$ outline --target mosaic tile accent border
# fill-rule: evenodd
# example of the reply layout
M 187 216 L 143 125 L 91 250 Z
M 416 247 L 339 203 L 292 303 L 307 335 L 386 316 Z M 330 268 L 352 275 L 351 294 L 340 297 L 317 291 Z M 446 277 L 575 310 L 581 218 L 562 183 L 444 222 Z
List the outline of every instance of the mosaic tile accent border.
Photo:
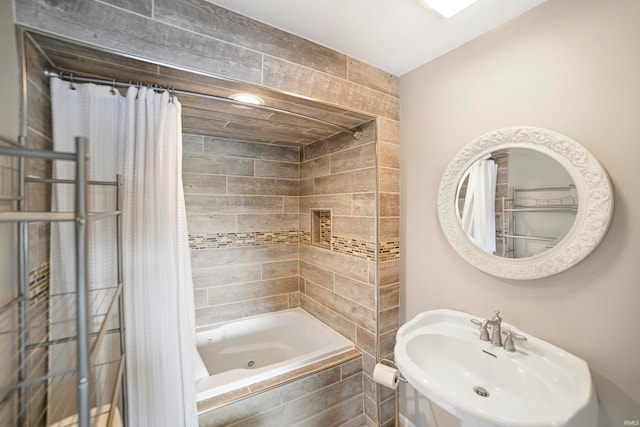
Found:
M 332 245 L 331 250 L 335 252 L 367 259 L 375 262 L 375 243 L 361 240 L 345 238 L 336 236 L 332 236 Z M 379 249 L 379 261 L 385 261 L 396 260 L 400 258 L 400 244 L 399 240 L 395 240 L 382 243 Z M 311 245 L 311 237 L 309 231 L 300 231 L 300 244 Z
M 196 250 L 239 247 L 246 247 L 263 246 L 279 244 L 299 244 L 311 245 L 311 234 L 307 231 L 289 230 L 288 231 L 260 232 L 228 233 L 197 234 L 189 235 L 189 247 Z M 342 254 L 375 261 L 376 247 L 375 242 L 366 241 L 335 236 L 331 236 L 331 251 Z M 380 261 L 386 261 L 400 259 L 400 244 L 399 239 L 382 243 L 378 250 Z
M 400 258 L 400 240 L 390 241 L 381 243 L 379 249 L 379 261 L 385 261 L 396 260 Z
M 299 235 L 298 230 L 288 230 L 286 231 L 260 232 L 219 233 L 205 234 L 197 234 L 189 235 L 189 247 L 196 250 L 203 249 L 211 249 L 233 247 L 242 247 L 263 246 L 279 244 L 299 244 Z
M 30 271 L 28 279 L 29 283 L 29 297 L 31 306 L 35 306 L 39 304 L 44 300 L 48 300 L 49 296 L 50 266 L 48 262 L 47 262 Z
M 359 240 L 340 237 L 336 236 L 331 236 L 332 246 L 332 251 L 335 252 L 347 255 L 355 256 L 361 258 L 366 258 L 375 262 L 375 255 L 376 251 L 374 242 L 363 241 Z
M 311 245 L 311 233 L 307 231 L 300 231 L 299 234 L 299 242 L 300 244 Z

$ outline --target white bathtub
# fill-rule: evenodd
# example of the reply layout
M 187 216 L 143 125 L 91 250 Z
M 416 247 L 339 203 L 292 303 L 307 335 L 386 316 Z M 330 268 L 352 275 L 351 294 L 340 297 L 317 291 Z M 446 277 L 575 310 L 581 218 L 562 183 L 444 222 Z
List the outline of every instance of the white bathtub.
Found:
M 222 394 L 240 387 L 248 386 L 352 349 L 353 343 L 322 323 L 300 308 L 297 308 L 198 329 L 196 333 L 197 348 L 210 376 L 196 381 L 197 402 Z

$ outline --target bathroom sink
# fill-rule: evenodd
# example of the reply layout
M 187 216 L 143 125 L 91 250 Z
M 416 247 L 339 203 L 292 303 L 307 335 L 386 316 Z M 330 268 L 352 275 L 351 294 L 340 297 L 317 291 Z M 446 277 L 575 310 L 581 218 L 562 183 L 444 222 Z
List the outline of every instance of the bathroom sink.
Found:
M 502 330 L 515 332 L 526 337 L 527 341 L 515 341 L 516 351 L 511 352 L 479 339 L 480 331 L 470 320 L 479 318 L 462 312 L 442 309 L 423 312 L 402 326 L 398 331 L 395 349 L 395 359 L 401 373 L 417 391 L 461 420 L 461 425 L 537 427 L 555 426 L 578 427 L 596 427 L 598 415 L 597 401 L 586 362 L 561 349 L 521 331 L 505 322 L 502 323 Z

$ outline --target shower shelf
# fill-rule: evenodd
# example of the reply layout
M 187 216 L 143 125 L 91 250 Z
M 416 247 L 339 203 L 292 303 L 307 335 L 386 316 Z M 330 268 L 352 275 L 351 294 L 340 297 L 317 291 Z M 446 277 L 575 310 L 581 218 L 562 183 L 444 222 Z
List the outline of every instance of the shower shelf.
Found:
M 510 203 L 511 207 L 505 207 L 504 210 L 512 212 L 557 211 L 576 211 L 578 208 L 578 198 L 575 186 L 570 185 L 565 187 L 547 187 L 525 188 L 513 188 L 514 197 L 510 199 L 505 199 L 505 201 Z M 526 196 L 520 195 L 523 193 L 527 194 L 534 193 L 539 193 L 538 197 Z M 550 197 L 550 195 L 558 193 L 566 193 L 560 197 Z
M 549 206 L 547 207 L 523 207 L 505 208 L 504 211 L 507 212 L 573 212 L 577 211 L 578 207 L 556 206 Z
M 531 215 L 539 213 L 562 215 L 575 215 L 580 207 L 575 185 L 557 187 L 511 188 L 512 198 L 501 198 L 500 232 L 496 233 L 496 238 L 502 240 L 502 257 L 509 253 L 515 255 L 514 241 L 548 242 L 545 248 L 552 248 L 558 241 L 557 237 L 538 235 L 534 232 L 530 234 L 522 234 L 515 232 L 517 219 L 519 214 L 531 213 Z M 525 230 L 530 233 L 533 230 Z
M 506 234 L 499 234 L 496 236 L 500 238 L 504 237 L 507 238 L 522 239 L 537 240 L 542 241 L 555 242 L 557 239 L 553 237 L 540 236 L 530 235 Z
M 88 427 L 92 424 L 92 402 L 101 401 L 108 405 L 108 426 L 116 417 L 116 410 L 119 405 L 126 421 L 125 353 L 124 340 L 121 221 L 121 179 L 118 175 L 115 181 L 88 181 L 87 176 L 86 139 L 77 137 L 75 153 L 25 149 L 26 137 L 20 137 L 20 143 L 0 139 L 0 156 L 9 156 L 19 159 L 19 167 L 13 171 L 18 173 L 18 195 L 1 195 L 0 200 L 11 203 L 16 210 L 0 212 L 0 223 L 16 223 L 18 235 L 18 285 L 11 300 L 0 305 L 0 337 L 4 352 L 15 349 L 3 356 L 3 371 L 11 373 L 0 381 L 0 416 L 12 425 L 20 426 L 48 424 L 46 400 L 54 385 L 71 380 L 76 382 L 77 399 L 70 398 L 68 408 L 71 412 L 75 401 L 77 418 L 73 425 Z M 29 275 L 27 259 L 28 238 L 27 224 L 33 222 L 65 222 L 75 222 L 75 291 L 51 295 L 49 290 L 32 292 L 28 279 Z M 117 285 L 92 288 L 88 280 L 87 229 L 92 222 L 115 217 L 116 223 L 114 240 L 117 253 Z M 75 212 L 25 212 L 25 188 L 28 183 L 75 184 Z M 76 163 L 76 178 L 71 180 L 25 177 L 25 158 L 72 161 Z M 97 186 L 115 186 L 116 209 L 108 212 L 87 212 L 88 185 Z M 76 342 L 75 369 L 50 370 L 49 348 L 55 344 Z M 106 335 L 119 334 L 119 354 L 114 360 L 96 362 L 99 351 Z M 55 297 L 62 300 L 60 307 L 72 314 L 75 306 L 75 317 L 54 323 L 49 314 Z M 111 390 L 105 390 L 109 385 L 94 381 L 95 372 L 104 372 L 105 366 L 115 368 Z M 50 331 L 62 326 L 75 326 L 75 332 L 61 338 L 51 338 Z M 91 306 L 109 306 L 106 312 L 91 312 Z

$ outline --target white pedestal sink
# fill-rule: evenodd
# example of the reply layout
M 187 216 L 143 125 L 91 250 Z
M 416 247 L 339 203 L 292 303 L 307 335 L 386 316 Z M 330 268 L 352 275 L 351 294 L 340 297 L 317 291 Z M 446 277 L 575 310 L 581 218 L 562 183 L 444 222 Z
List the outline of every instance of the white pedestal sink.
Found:
M 597 427 L 598 406 L 588 366 L 585 361 L 561 349 L 521 331 L 503 321 L 502 328 L 525 336 L 528 341 L 516 342 L 516 352 L 510 352 L 479 339 L 478 327 L 471 323 L 475 317 L 463 312 L 442 309 L 423 312 L 402 326 L 396 335 L 395 359 L 401 373 L 417 391 L 461 420 L 461 426 L 487 427 L 492 426 L 535 427 Z

